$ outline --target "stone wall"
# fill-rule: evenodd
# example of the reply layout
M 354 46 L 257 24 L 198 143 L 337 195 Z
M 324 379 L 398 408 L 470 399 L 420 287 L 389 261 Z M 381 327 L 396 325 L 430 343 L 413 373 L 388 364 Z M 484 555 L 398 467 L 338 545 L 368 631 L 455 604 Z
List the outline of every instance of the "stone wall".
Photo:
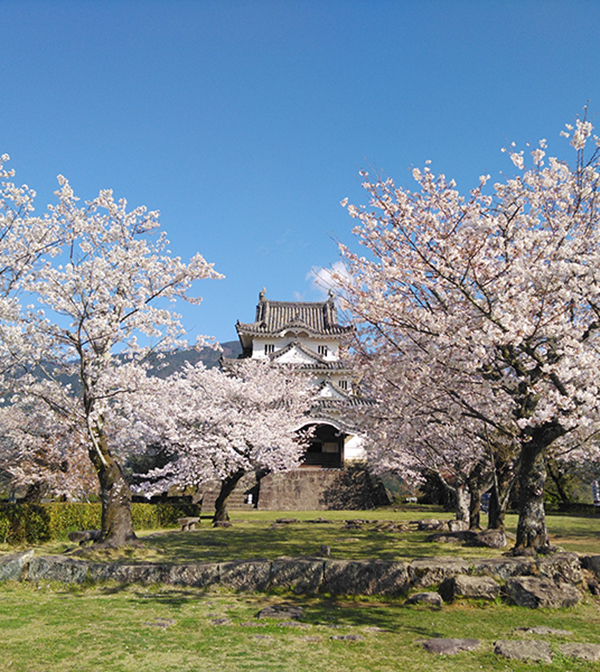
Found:
M 432 558 L 418 559 L 408 563 L 379 560 L 340 560 L 316 557 L 269 560 L 251 560 L 177 565 L 159 564 L 96 563 L 59 556 L 34 556 L 32 551 L 0 557 L 0 580 L 56 581 L 68 583 L 111 581 L 127 584 L 163 584 L 208 588 L 219 585 L 237 590 L 258 591 L 282 589 L 301 594 L 374 595 L 399 596 L 437 586 L 445 602 L 462 597 L 487 599 L 505 596 L 515 603 L 531 607 L 558 606 L 572 606 L 578 602 L 580 593 L 588 588 L 594 592 L 600 577 L 600 556 L 579 557 L 576 553 L 562 553 L 536 558 L 520 558 L 502 557 L 469 561 L 458 558 Z
M 392 503 L 381 482 L 373 478 L 362 464 L 354 465 L 350 464 L 343 469 L 314 469 L 302 468 L 283 473 L 269 474 L 262 478 L 259 485 L 258 508 L 262 510 L 283 510 L 287 511 L 298 510 L 312 511 L 319 510 L 365 510 Z

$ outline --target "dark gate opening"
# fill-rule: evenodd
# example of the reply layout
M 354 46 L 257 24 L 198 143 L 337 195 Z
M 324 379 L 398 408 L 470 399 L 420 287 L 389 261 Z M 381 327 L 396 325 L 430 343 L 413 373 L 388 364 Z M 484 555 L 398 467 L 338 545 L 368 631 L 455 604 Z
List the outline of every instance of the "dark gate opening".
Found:
M 342 468 L 343 464 L 343 455 L 345 434 L 331 425 L 325 424 L 319 424 L 315 426 L 314 435 L 308 448 L 302 466 L 306 467 L 337 468 Z

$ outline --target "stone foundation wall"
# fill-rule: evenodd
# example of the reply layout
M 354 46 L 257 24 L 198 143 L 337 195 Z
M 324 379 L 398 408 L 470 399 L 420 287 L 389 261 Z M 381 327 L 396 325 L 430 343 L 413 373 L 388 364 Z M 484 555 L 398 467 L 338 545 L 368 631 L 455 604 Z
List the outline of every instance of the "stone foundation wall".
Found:
M 258 508 L 262 510 L 279 510 L 284 511 L 303 510 L 307 511 L 316 510 L 322 510 L 327 508 L 324 498 L 326 492 L 334 486 L 336 480 L 339 476 L 339 469 L 297 469 L 286 473 L 271 473 L 261 478 L 258 502 Z
M 580 592 L 597 586 L 600 573 L 600 556 L 579 557 L 576 553 L 560 553 L 535 559 L 502 557 L 469 561 L 458 558 L 424 558 L 407 563 L 379 560 L 338 560 L 318 557 L 269 560 L 252 560 L 178 565 L 160 564 L 95 563 L 59 556 L 35 556 L 33 551 L 0 557 L 0 580 L 58 581 L 68 583 L 111 581 L 127 584 L 163 584 L 208 588 L 219 585 L 237 590 L 258 591 L 285 589 L 301 594 L 327 593 L 337 595 L 405 595 L 412 591 L 438 586 L 446 602 L 461 596 L 486 599 L 503 595 L 524 606 L 572 606 L 578 602 Z
M 259 485 L 258 508 L 262 510 L 288 511 L 299 510 L 311 511 L 320 510 L 365 510 L 392 503 L 382 484 L 371 476 L 362 464 L 348 466 L 343 469 L 316 469 L 302 468 L 283 473 L 269 474 L 262 478 Z

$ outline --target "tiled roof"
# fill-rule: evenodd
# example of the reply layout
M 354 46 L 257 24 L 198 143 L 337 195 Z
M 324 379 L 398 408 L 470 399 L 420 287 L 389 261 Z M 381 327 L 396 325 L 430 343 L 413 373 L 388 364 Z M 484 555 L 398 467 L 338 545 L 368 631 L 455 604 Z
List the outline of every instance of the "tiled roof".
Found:
M 283 365 L 297 371 L 324 372 L 329 372 L 333 371 L 345 373 L 350 373 L 350 369 L 343 363 L 339 361 L 327 361 L 329 362 L 301 363 L 287 363 Z M 225 369 L 229 369 L 240 363 L 240 359 L 221 357 L 220 362 Z
M 237 323 L 236 328 L 239 333 L 270 336 L 278 334 L 288 329 L 304 329 L 316 335 L 338 335 L 351 332 L 353 328 L 349 326 L 343 326 L 337 323 L 337 312 L 332 296 L 326 302 L 295 302 L 273 301 L 267 299 L 261 291 L 256 311 L 255 323 Z

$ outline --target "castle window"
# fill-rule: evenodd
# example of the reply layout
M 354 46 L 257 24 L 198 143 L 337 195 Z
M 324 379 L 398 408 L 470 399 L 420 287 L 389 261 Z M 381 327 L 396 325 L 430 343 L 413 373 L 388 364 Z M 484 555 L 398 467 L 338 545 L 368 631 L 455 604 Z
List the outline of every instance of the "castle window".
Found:
M 318 345 L 317 348 L 317 352 L 320 356 L 326 357 L 328 353 L 328 349 L 327 345 Z
M 265 356 L 266 355 L 268 355 L 274 353 L 275 349 L 275 345 L 273 344 L 265 344 L 264 349 Z
M 348 381 L 346 380 L 340 380 L 339 383 L 339 387 L 344 390 L 348 390 Z

